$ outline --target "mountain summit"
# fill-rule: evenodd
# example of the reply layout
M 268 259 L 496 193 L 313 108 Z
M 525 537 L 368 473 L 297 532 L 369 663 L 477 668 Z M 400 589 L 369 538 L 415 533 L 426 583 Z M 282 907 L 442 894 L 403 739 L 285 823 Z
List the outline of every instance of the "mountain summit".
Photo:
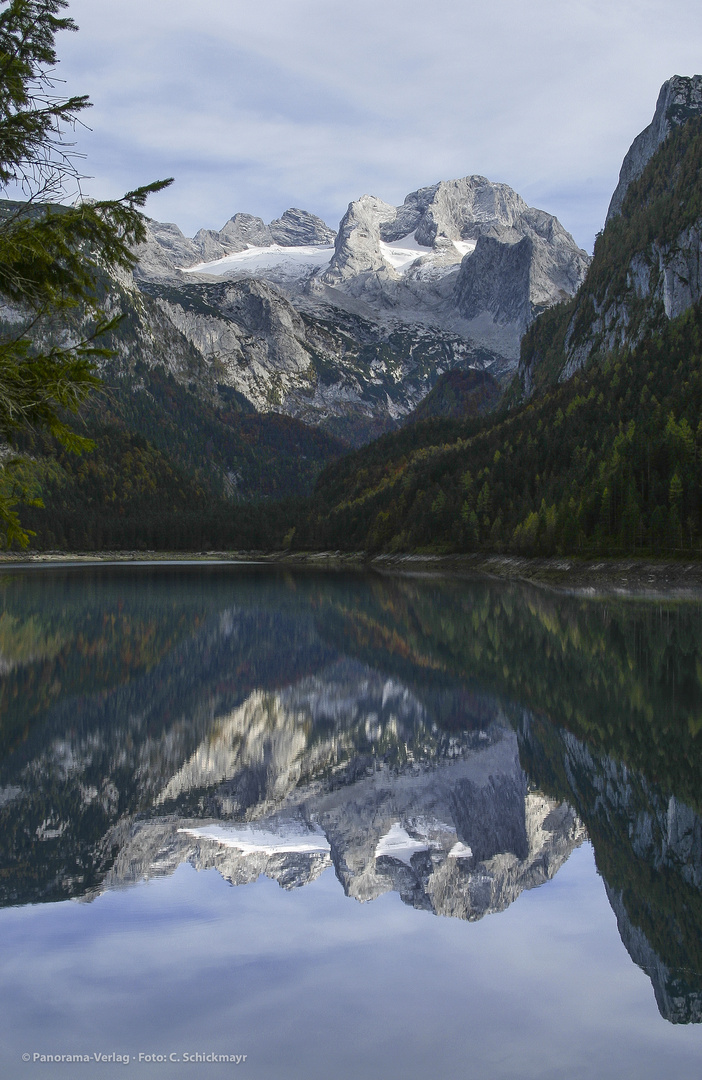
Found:
M 497 412 L 492 421 L 480 418 L 479 406 L 463 412 L 461 420 L 434 420 L 360 449 L 328 467 L 317 482 L 312 508 L 299 523 L 295 542 L 301 547 L 402 552 L 410 551 L 602 555 L 699 554 L 702 550 L 702 358 L 702 110 L 699 99 L 702 77 L 672 80 L 663 87 L 653 126 L 637 139 L 622 177 L 627 186 L 619 212 L 613 214 L 598 238 L 585 281 L 574 297 L 549 309 L 533 321 L 523 337 L 519 369 L 505 402 L 513 408 Z M 648 152 L 667 125 L 669 130 L 635 179 L 629 166 Z
M 319 217 L 293 208 L 267 226 L 260 218 L 238 212 L 220 231 L 201 230 L 189 241 L 174 225 L 149 222 L 149 238 L 139 251 L 138 280 L 175 282 L 254 278 L 279 286 L 297 309 L 317 313 L 328 306 L 352 310 L 384 325 L 429 326 L 453 333 L 465 341 L 486 347 L 509 364 L 517 360 L 520 338 L 536 314 L 557 302 L 575 294 L 590 261 L 554 216 L 529 207 L 509 186 L 479 176 L 441 182 L 410 193 L 399 207 L 368 194 L 350 203 L 336 234 Z
M 174 225 L 149 221 L 147 242 L 140 248 L 135 278 L 141 290 L 152 296 L 175 327 L 217 372 L 217 381 L 231 388 L 259 412 L 281 412 L 327 428 L 355 445 L 393 427 L 413 410 L 446 371 L 476 367 L 503 381 L 515 371 L 521 337 L 536 315 L 574 294 L 583 279 L 590 260 L 554 216 L 530 207 L 513 189 L 477 175 L 418 188 L 396 207 L 368 194 L 350 203 L 336 233 L 307 210 L 291 209 L 269 224 L 249 214 L 237 213 L 219 231 L 201 230 L 190 240 Z
M 662 86 L 652 123 L 636 137 L 623 162 L 619 182 L 611 201 L 605 231 L 597 238 L 593 260 L 583 284 L 571 302 L 549 313 L 531 327 L 523 342 L 519 370 L 522 394 L 528 396 L 570 376 L 591 360 L 633 347 L 661 332 L 667 322 L 684 313 L 702 298 L 702 205 L 700 201 L 699 172 L 702 162 L 700 127 L 702 123 L 702 75 L 687 77 L 674 76 Z
M 623 201 L 630 184 L 640 177 L 647 163 L 674 127 L 684 123 L 693 116 L 702 114 L 702 76 L 685 77 L 676 75 L 667 80 L 661 88 L 652 122 L 635 139 L 625 157 L 619 175 L 619 181 L 611 200 L 607 215 L 607 222 L 621 212 Z

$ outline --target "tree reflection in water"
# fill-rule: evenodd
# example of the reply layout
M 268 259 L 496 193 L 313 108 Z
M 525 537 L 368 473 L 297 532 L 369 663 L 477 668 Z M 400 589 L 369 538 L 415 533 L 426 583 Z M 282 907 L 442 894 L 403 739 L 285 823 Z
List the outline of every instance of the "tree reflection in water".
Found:
M 0 731 L 1 899 L 6 906 L 84 896 L 174 870 L 182 861 L 217 869 L 234 884 L 266 874 L 288 889 L 312 880 L 330 864 L 348 895 L 365 901 L 392 889 L 414 907 L 469 920 L 506 908 L 521 892 L 551 878 L 576 846 L 589 835 L 625 947 L 651 978 L 661 1014 L 673 1022 L 702 1021 L 702 605 L 693 601 L 571 597 L 521 585 L 455 578 L 274 572 L 255 568 L 131 569 L 7 573 L 0 586 Z

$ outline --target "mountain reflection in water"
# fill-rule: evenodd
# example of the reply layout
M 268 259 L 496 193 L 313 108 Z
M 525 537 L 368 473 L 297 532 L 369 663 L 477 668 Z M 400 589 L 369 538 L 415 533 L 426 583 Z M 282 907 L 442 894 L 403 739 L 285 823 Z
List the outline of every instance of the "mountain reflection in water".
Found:
M 593 600 L 556 595 L 524 586 L 444 578 L 389 577 L 202 568 L 192 571 L 134 569 L 9 573 L 0 582 L 0 733 L 1 903 L 8 906 L 85 897 L 173 872 L 183 862 L 216 870 L 235 886 L 265 874 L 287 889 L 304 885 L 332 866 L 347 895 L 364 902 L 394 889 L 407 905 L 471 921 L 506 908 L 523 892 L 552 878 L 576 846 L 589 837 L 626 950 L 652 981 L 660 1013 L 673 1023 L 702 1022 L 702 604 L 681 601 Z

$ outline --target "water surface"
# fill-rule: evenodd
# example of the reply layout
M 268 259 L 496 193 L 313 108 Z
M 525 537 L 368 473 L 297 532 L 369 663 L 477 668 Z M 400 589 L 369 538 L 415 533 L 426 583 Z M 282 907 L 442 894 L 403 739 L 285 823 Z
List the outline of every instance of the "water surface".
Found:
M 702 1054 L 702 605 L 689 601 L 576 598 L 515 584 L 468 579 L 280 571 L 264 567 L 141 567 L 15 570 L 0 578 L 0 979 L 2 1076 L 279 1078 L 560 1077 L 699 1077 Z M 42 1054 L 87 1058 L 72 1062 L 41 1061 Z

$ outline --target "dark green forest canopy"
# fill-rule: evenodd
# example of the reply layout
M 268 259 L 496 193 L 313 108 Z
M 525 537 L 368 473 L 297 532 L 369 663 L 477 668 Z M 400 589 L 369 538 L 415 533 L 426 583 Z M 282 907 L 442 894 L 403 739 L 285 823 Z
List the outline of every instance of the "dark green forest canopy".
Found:
M 454 551 L 495 550 L 548 554 L 563 551 L 588 553 L 698 550 L 701 522 L 702 311 L 693 308 L 637 349 L 586 372 L 526 406 L 477 425 L 437 422 L 416 427 L 416 443 L 409 432 L 387 437 L 338 462 L 322 475 L 301 537 L 311 546 L 369 549 Z

